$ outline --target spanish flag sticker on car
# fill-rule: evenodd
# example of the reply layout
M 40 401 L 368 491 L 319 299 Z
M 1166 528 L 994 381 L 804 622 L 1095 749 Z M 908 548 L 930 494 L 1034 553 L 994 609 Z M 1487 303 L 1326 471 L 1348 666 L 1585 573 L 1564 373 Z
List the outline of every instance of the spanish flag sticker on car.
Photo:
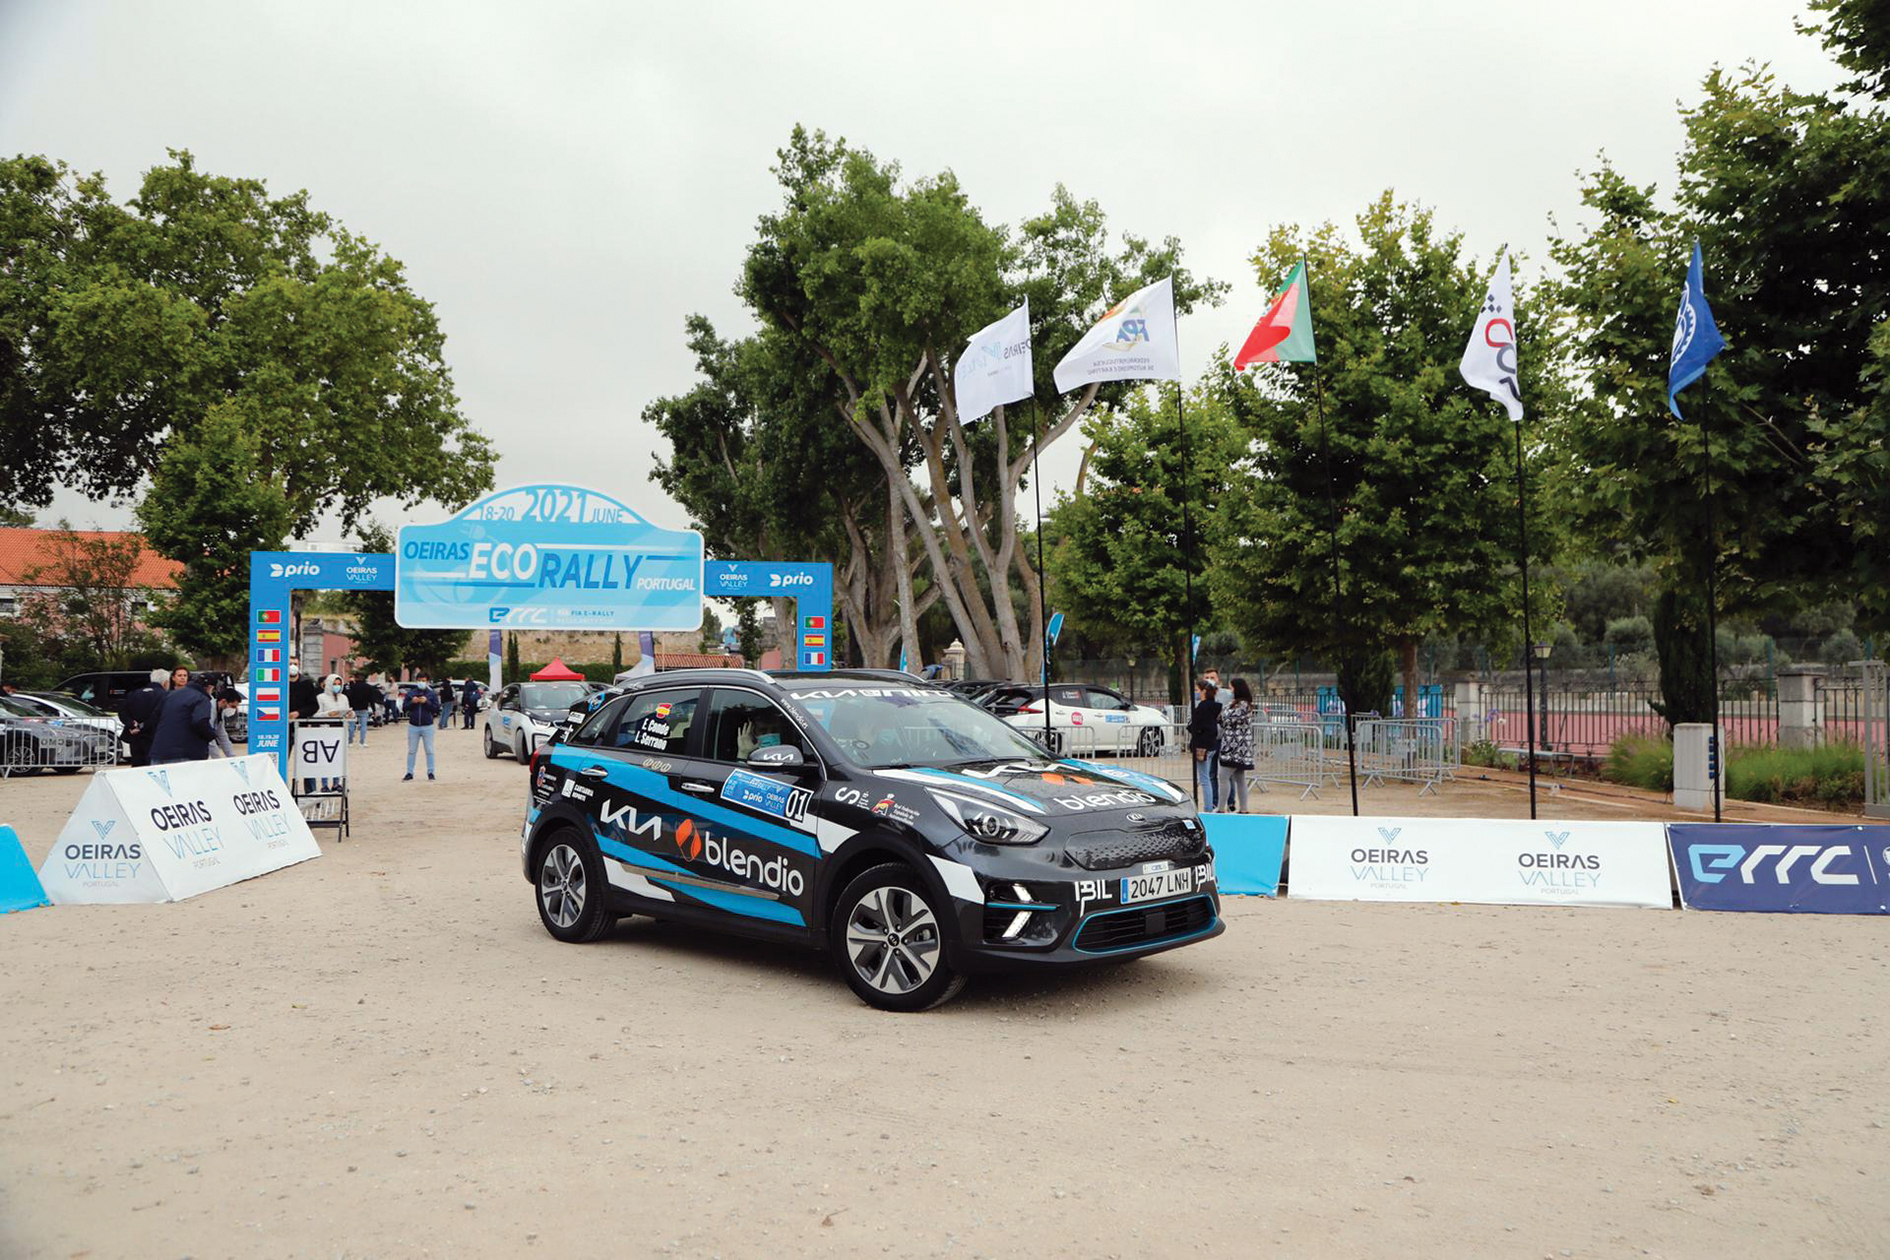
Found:
M 666 702 L 657 704 L 654 711 L 654 716 L 658 718 L 666 718 L 671 711 L 672 706 L 671 703 Z

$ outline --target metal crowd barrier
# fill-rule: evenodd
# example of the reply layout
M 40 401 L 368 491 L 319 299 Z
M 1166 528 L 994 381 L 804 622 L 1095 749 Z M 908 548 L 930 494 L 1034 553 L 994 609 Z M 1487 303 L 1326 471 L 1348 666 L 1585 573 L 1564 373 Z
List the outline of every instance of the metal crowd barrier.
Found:
M 1254 768 L 1247 776 L 1247 781 L 1265 792 L 1270 784 L 1302 787 L 1299 800 L 1318 799 L 1318 789 L 1336 777 L 1327 759 L 1328 729 L 1325 723 L 1288 723 L 1274 722 L 1254 725 Z M 1340 727 L 1338 746 L 1343 760 L 1343 731 Z
M 1395 780 L 1424 784 L 1419 795 L 1433 791 L 1444 781 L 1454 779 L 1456 770 L 1461 767 L 1461 745 L 1456 720 L 1448 718 L 1416 719 L 1373 719 L 1358 720 L 1355 725 L 1358 769 L 1366 787 Z
M 111 731 L 73 722 L 8 722 L 0 727 L 0 778 L 46 770 L 69 773 L 82 769 L 102 769 L 116 765 L 118 758 L 118 741 Z

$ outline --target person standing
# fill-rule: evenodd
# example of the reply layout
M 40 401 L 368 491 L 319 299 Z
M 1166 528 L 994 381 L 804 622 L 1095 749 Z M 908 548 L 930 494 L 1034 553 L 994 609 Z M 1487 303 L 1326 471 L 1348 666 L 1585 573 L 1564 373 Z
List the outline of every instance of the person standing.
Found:
M 408 725 L 407 766 L 403 781 L 412 781 L 417 748 L 421 743 L 425 746 L 428 781 L 435 780 L 435 730 L 441 707 L 438 696 L 428 684 L 428 674 L 424 671 L 416 671 L 414 685 L 405 702 Z
M 211 743 L 215 740 L 214 709 L 207 678 L 188 675 L 183 687 L 165 693 L 159 712 L 150 751 L 150 763 L 154 765 L 207 760 Z
M 1215 698 L 1217 690 L 1213 683 L 1204 678 L 1196 682 L 1196 700 L 1189 723 L 1190 745 L 1195 764 L 1196 782 L 1201 807 L 1207 812 L 1214 812 L 1218 804 L 1217 764 L 1215 758 L 1220 746 L 1219 718 L 1222 706 Z
M 459 697 L 451 678 L 442 679 L 438 692 L 442 709 L 440 726 L 450 728 L 453 724 Z
M 463 715 L 463 730 L 474 730 L 479 701 L 483 694 L 483 689 L 475 680 L 469 679 L 462 685 L 461 698 L 461 707 Z
M 150 751 L 159 711 L 171 676 L 170 671 L 159 668 L 151 670 L 147 683 L 127 694 L 121 703 L 120 716 L 125 728 L 125 736 L 130 752 L 130 764 L 134 766 L 150 765 Z
M 319 692 L 313 680 L 303 676 L 298 664 L 291 663 L 289 670 L 290 674 L 289 705 L 292 717 L 296 719 L 312 718 L 316 715 Z
M 359 744 L 364 748 L 372 710 L 382 702 L 381 692 L 367 681 L 365 674 L 359 670 L 355 670 L 345 692 L 350 714 L 347 739 L 353 743 L 358 732 Z
M 179 690 L 189 685 L 191 678 L 191 672 L 187 666 L 179 665 L 172 670 L 169 677 L 168 690 L 173 691 Z
M 1231 685 L 1233 701 L 1224 707 L 1219 717 L 1220 734 L 1219 765 L 1227 777 L 1222 799 L 1226 812 L 1247 813 L 1247 774 L 1254 766 L 1254 709 L 1252 693 L 1246 679 L 1234 678 Z
M 228 719 L 239 710 L 243 702 L 243 696 L 232 687 L 226 686 L 215 693 L 216 706 L 213 719 L 214 729 L 214 739 L 209 753 L 213 757 L 234 758 L 237 754 L 227 728 Z

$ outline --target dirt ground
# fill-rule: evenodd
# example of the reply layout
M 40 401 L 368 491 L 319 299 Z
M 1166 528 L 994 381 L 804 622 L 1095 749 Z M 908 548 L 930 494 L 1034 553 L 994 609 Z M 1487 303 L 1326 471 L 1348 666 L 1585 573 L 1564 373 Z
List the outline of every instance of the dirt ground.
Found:
M 636 919 L 596 946 L 559 946 L 540 928 L 515 855 L 524 773 L 478 757 L 473 734 L 443 734 L 441 782 L 400 784 L 395 740 L 383 733 L 357 765 L 355 836 L 316 861 L 172 906 L 44 909 L 0 918 L 0 1257 L 723 1256 L 1854 1256 L 1890 1254 L 1889 922 L 1875 918 L 1229 900 L 1225 936 L 1156 958 L 1053 980 L 977 979 L 953 1004 L 919 1017 L 876 1014 L 856 1001 L 821 959 Z M 84 779 L 0 781 L 0 815 L 43 857 Z M 1516 814 L 1516 785 L 1463 782 L 1416 803 L 1411 788 L 1372 792 L 1371 813 Z M 1544 816 L 1665 816 L 1611 790 L 1564 789 Z

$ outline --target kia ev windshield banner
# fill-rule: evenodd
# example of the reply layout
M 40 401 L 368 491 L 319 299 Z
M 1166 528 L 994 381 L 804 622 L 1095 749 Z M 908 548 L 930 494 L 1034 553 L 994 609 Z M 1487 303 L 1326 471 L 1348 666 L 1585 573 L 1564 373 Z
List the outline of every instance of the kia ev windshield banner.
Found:
M 1291 820 L 1288 874 L 1289 896 L 1316 899 L 1672 908 L 1671 886 L 1663 829 L 1659 823 L 1295 816 Z
M 1685 907 L 1706 910 L 1874 914 L 1890 913 L 1890 826 L 1851 825 L 1673 824 L 1667 828 Z
M 673 631 L 698 629 L 702 619 L 704 545 L 699 532 L 660 529 L 611 497 L 579 487 L 547 484 L 513 487 L 490 494 L 441 524 L 402 526 L 396 551 L 396 621 L 407 628 L 518 628 Z

